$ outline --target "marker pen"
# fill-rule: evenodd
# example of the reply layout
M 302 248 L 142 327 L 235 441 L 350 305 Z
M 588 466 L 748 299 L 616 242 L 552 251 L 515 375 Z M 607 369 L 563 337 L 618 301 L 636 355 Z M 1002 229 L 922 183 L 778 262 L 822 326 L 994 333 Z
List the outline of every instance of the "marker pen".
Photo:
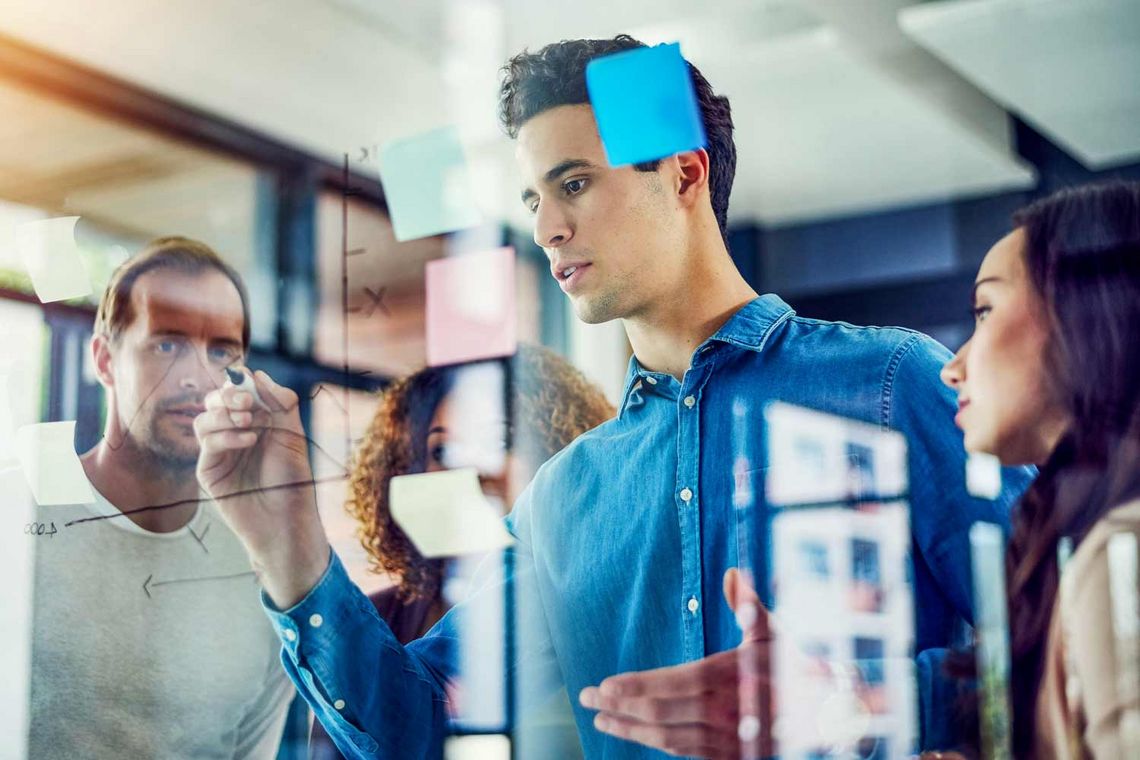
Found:
M 269 409 L 261 398 L 255 383 L 250 375 L 240 370 L 229 367 L 224 367 L 227 378 L 226 385 L 237 388 L 252 395 L 255 404 L 266 410 Z

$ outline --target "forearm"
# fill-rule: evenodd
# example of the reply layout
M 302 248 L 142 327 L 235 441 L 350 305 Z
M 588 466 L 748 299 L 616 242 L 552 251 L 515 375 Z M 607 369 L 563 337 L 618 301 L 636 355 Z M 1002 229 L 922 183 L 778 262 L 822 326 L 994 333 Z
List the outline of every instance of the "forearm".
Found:
M 263 550 L 249 550 L 251 564 L 265 593 L 278 609 L 289 609 L 305 598 L 321 579 L 329 565 L 331 547 L 318 519 L 313 519 L 287 528 Z
M 350 756 L 409 757 L 430 756 L 442 741 L 446 717 L 443 680 L 450 667 L 445 661 L 429 662 L 433 653 L 421 654 L 402 647 L 362 593 L 350 581 L 335 555 L 311 592 L 296 605 L 281 612 L 265 605 L 282 641 L 284 668 L 337 745 Z

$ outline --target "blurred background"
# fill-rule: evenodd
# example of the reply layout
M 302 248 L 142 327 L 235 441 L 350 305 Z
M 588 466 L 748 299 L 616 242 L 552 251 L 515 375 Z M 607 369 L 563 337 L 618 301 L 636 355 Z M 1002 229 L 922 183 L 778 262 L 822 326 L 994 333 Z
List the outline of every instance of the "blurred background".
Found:
M 739 161 L 729 214 L 732 257 L 756 290 L 777 292 L 803 316 L 916 328 L 956 349 L 969 335 L 968 296 L 978 262 L 1008 229 L 1012 210 L 1059 187 L 1109 177 L 1140 178 L 1140 4 L 1134 0 L 654 0 L 551 2 L 512 0 L 107 0 L 0 0 L 0 336 L 13 424 L 78 419 L 77 448 L 85 451 L 101 434 L 102 396 L 87 363 L 95 301 L 40 304 L 10 240 L 15 224 L 53 216 L 81 216 L 76 235 L 97 295 L 115 266 L 156 235 L 182 234 L 205 241 L 241 270 L 253 296 L 252 364 L 301 392 L 304 417 L 316 440 L 342 463 L 373 413 L 373 390 L 424 363 L 424 263 L 460 250 L 509 244 L 516 247 L 520 339 L 545 344 L 569 358 L 616 398 L 630 352 L 620 324 L 586 327 L 575 319 L 533 240 L 514 174 L 512 147 L 495 122 L 498 69 L 512 53 L 562 39 L 628 33 L 649 44 L 680 41 L 683 53 L 733 105 Z M 394 238 L 376 163 L 377 145 L 448 123 L 460 128 L 485 224 L 466 232 L 399 243 Z M 362 585 L 375 584 L 341 508 L 344 485 L 335 482 L 320 495 L 328 530 Z

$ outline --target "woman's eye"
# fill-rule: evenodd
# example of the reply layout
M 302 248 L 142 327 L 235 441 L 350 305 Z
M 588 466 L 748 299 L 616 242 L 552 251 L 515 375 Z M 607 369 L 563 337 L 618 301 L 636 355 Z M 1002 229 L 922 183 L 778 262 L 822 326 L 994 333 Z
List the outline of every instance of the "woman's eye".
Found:
M 430 448 L 429 453 L 429 457 L 434 464 L 445 465 L 446 447 L 442 444 L 438 444 Z
M 992 311 L 992 307 L 988 306 L 979 306 L 971 309 L 971 312 L 976 322 L 981 322 L 985 320 L 986 315 Z

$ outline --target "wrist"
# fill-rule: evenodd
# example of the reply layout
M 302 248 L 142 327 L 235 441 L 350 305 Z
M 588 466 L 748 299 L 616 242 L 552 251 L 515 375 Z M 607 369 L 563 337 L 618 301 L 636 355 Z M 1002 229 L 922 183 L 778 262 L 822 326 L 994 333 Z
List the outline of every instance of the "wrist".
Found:
M 315 534 L 310 532 L 291 541 L 283 540 L 270 549 L 251 557 L 253 567 L 265 591 L 278 608 L 284 610 L 296 605 L 317 585 L 327 569 L 331 554 L 331 547 L 322 531 Z

